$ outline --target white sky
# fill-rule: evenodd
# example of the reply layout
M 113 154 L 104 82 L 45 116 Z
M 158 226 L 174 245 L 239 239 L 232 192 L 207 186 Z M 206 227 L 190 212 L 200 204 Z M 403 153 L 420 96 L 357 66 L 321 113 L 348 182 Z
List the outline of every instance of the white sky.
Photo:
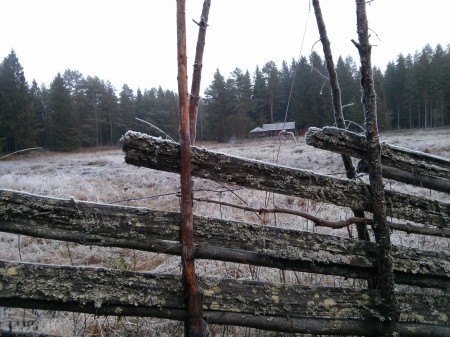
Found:
M 24 70 L 28 82 L 36 81 L 48 85 L 58 73 L 68 69 L 80 71 L 84 76 L 97 76 L 101 79 L 111 81 L 119 92 L 125 82 L 136 92 L 137 88 L 148 89 L 161 85 L 164 89 L 177 90 L 176 19 L 176 0 L 3 0 L 1 4 L 0 37 L 0 61 L 14 49 Z M 313 8 L 309 11 L 309 0 L 211 0 L 211 5 L 206 40 L 201 93 L 210 84 L 217 67 L 225 78 L 237 67 L 253 75 L 256 65 L 262 66 L 272 59 L 280 68 L 282 60 L 290 61 L 299 57 L 305 25 L 307 29 L 302 54 L 308 56 L 319 37 Z M 399 53 L 408 54 L 420 50 L 428 43 L 434 48 L 439 42 L 444 48 L 450 43 L 449 0 L 412 1 L 408 0 L 374 0 L 367 8 L 370 29 L 374 32 L 371 41 L 374 45 L 372 63 L 384 70 L 387 63 L 396 59 Z M 339 55 L 352 57 L 359 63 L 357 52 L 350 39 L 357 40 L 356 27 L 356 6 L 354 0 L 320 0 L 321 6 L 335 61 Z M 192 71 L 198 28 L 192 21 L 200 18 L 203 0 L 186 0 L 189 83 Z M 313 48 L 322 56 L 322 46 L 318 42 Z

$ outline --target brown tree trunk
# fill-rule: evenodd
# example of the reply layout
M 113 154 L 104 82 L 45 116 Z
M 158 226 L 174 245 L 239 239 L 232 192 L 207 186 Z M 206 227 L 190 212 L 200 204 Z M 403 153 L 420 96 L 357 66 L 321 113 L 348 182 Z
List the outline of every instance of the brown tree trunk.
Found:
M 371 46 L 369 42 L 368 25 L 365 0 L 356 0 L 357 14 L 357 21 L 358 43 L 354 42 L 359 52 L 361 64 L 361 83 L 363 94 L 362 99 L 365 117 L 365 130 L 367 145 L 367 158 L 369 165 L 369 178 L 371 190 L 370 192 L 374 223 L 373 228 L 377 244 L 377 263 L 378 275 L 377 279 L 382 301 L 383 311 L 385 318 L 383 336 L 388 337 L 399 336 L 399 320 L 400 314 L 395 293 L 395 283 L 393 271 L 393 266 L 391 254 L 392 247 L 390 239 L 390 232 L 387 221 L 387 214 L 382 175 L 381 152 L 377 122 L 376 107 L 376 96 L 372 74 L 371 57 Z
M 181 230 L 183 278 L 186 285 L 189 317 L 185 322 L 185 336 L 190 337 L 205 336 L 206 324 L 203 318 L 203 312 L 202 308 L 203 298 L 203 291 L 198 284 L 195 269 L 195 265 L 193 235 L 193 210 L 191 168 L 191 154 L 190 123 L 188 101 L 187 74 L 186 35 L 185 8 L 185 0 L 177 0 L 177 11 L 178 65 L 179 106 L 180 116 L 180 159 L 181 163 L 180 174 L 182 223 Z
M 319 32 L 324 52 L 327 69 L 330 79 L 331 90 L 335 121 L 337 128 L 346 129 L 342 106 L 341 90 L 339 84 L 338 79 L 333 60 L 330 44 L 326 30 L 326 27 L 322 15 L 319 0 L 312 0 Z M 350 156 L 342 153 L 342 157 L 347 179 L 354 179 L 356 176 L 356 171 L 354 167 Z M 363 240 L 370 241 L 370 237 L 367 228 L 367 224 L 357 224 L 356 226 L 358 235 L 358 239 Z M 364 218 L 364 211 L 353 209 L 353 212 L 356 217 Z M 369 287 L 373 287 L 372 286 L 369 282 Z
M 196 22 L 199 27 L 196 50 L 192 83 L 191 87 L 191 91 L 189 99 L 190 132 L 190 140 L 192 145 L 196 144 L 195 143 L 196 137 L 196 131 L 197 119 L 200 96 L 199 96 L 201 80 L 201 74 L 203 63 L 203 55 L 205 43 L 206 31 L 208 24 L 208 19 L 211 0 L 204 0 L 203 7 L 200 22 Z

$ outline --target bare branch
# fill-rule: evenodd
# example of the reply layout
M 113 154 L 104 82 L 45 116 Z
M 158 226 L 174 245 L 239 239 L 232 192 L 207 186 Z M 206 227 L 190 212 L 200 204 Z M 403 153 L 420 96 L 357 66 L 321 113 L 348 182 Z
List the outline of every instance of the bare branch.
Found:
M 39 150 L 43 149 L 41 148 L 43 147 L 35 147 L 33 148 L 29 148 L 20 150 L 6 155 L 2 157 L 0 157 L 0 160 L 2 160 L 10 156 L 20 153 L 28 151 Z
M 162 130 L 151 123 L 136 117 L 135 119 L 148 125 L 159 132 L 166 136 L 166 138 L 170 139 L 170 140 L 174 141 L 169 135 Z
M 256 208 L 248 206 L 244 206 L 221 201 L 211 199 L 207 198 L 194 198 L 195 201 L 213 203 L 225 206 L 227 206 L 247 211 L 256 212 L 260 214 L 265 213 L 278 213 L 289 214 L 299 216 L 311 221 L 317 226 L 327 227 L 335 229 L 346 227 L 353 224 L 365 224 L 365 218 L 352 217 L 348 219 L 341 221 L 328 221 L 312 215 L 305 212 L 289 209 L 277 207 L 271 208 Z

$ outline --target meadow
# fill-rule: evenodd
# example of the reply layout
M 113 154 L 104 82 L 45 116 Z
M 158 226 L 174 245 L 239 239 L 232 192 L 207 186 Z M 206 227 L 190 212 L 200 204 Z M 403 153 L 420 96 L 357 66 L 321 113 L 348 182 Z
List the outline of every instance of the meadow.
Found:
M 119 147 L 68 153 L 53 153 L 41 150 L 8 157 L 0 162 L 0 188 L 21 191 L 39 195 L 103 203 L 145 207 L 162 210 L 179 211 L 179 175 L 126 165 L 123 153 Z M 28 237 L 4 233 L 0 233 L 0 259 L 36 263 L 47 263 L 80 266 L 98 266 L 143 272 L 166 273 L 181 273 L 180 258 L 176 257 L 126 249 L 95 247 Z M 7 330 L 10 326 L 16 331 L 37 331 L 58 336 L 165 336 L 182 335 L 182 323 L 152 319 L 97 317 L 90 315 L 70 313 L 55 313 L 39 310 L 5 309 L 0 311 L 0 327 Z M 316 149 L 306 145 L 303 137 L 295 139 L 271 139 L 230 144 L 204 143 L 198 142 L 196 146 L 236 156 L 250 158 L 343 178 L 345 175 L 340 155 Z M 303 211 L 328 220 L 339 220 L 352 216 L 352 210 L 305 199 L 246 189 L 194 178 L 194 197 L 203 197 L 258 208 L 280 207 Z M 336 277 L 284 271 L 242 264 L 197 260 L 197 273 L 213 276 L 334 286 L 359 287 L 361 282 Z M 315 226 L 309 221 L 292 215 L 278 214 L 258 214 L 226 206 L 201 202 L 194 202 L 194 214 L 257 223 L 264 225 L 356 237 L 356 228 L 334 230 Z M 380 140 L 394 145 L 443 157 L 450 158 L 450 129 L 411 130 L 381 133 Z M 394 244 L 429 250 L 449 250 L 450 240 L 395 232 L 391 236 Z M 386 180 L 386 188 L 429 197 L 450 203 L 450 195 Z M 211 327 L 212 336 L 250 336 L 263 335 L 250 329 L 225 327 Z M 367 177 L 361 175 L 357 178 L 367 182 Z M 276 334 L 263 333 L 269 337 Z

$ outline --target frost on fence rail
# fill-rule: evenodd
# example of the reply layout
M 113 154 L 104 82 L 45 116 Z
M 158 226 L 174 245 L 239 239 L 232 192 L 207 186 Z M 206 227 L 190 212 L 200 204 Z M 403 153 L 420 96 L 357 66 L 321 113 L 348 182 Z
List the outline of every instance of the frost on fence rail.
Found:
M 429 188 L 438 191 L 450 193 L 450 161 L 449 159 L 384 143 L 381 143 L 381 161 L 383 165 L 383 177 L 422 187 Z M 346 130 L 330 127 L 320 128 L 310 128 L 305 136 L 307 144 L 322 149 L 359 158 L 365 160 L 367 153 L 366 149 L 367 145 L 365 137 Z M 367 173 L 362 165 L 361 172 Z
M 192 175 L 198 177 L 226 183 L 234 184 L 248 188 L 261 190 L 326 202 L 358 210 L 371 211 L 371 202 L 368 194 L 369 186 L 359 182 L 317 174 L 313 172 L 224 154 L 207 150 L 202 148 L 192 147 Z M 160 139 L 129 131 L 122 139 L 122 147 L 125 154 L 125 161 L 130 164 L 168 172 L 180 173 L 180 149 L 177 143 Z M 393 191 L 385 191 L 387 210 L 388 216 L 446 229 L 450 229 L 450 204 L 426 198 Z
M 0 231 L 49 239 L 70 241 L 82 244 L 126 248 L 177 255 L 181 254 L 179 233 L 181 221 L 180 213 L 152 210 L 153 209 L 110 205 L 79 201 L 50 198 L 7 190 L 0 190 Z M 242 263 L 291 270 L 355 278 L 367 279 L 374 275 L 375 255 L 375 243 L 302 231 L 196 216 L 194 232 L 196 258 Z M 396 283 L 417 286 L 450 289 L 450 256 L 448 252 L 427 251 L 410 248 L 395 246 L 392 254 Z

